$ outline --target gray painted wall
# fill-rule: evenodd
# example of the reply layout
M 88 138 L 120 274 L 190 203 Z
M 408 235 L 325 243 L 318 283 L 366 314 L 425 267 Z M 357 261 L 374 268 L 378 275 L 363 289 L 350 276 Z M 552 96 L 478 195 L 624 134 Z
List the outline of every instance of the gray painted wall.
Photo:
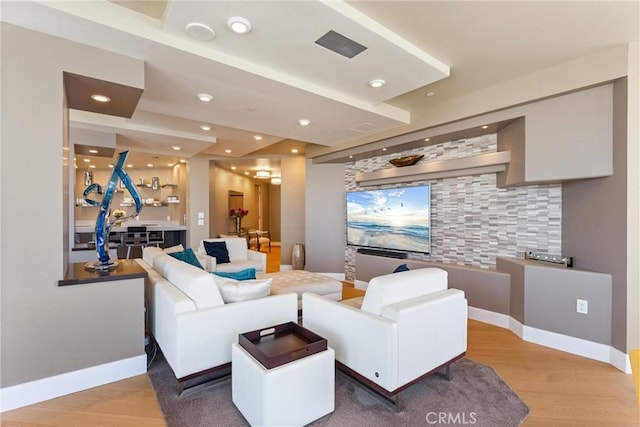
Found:
M 358 281 L 368 282 L 374 277 L 392 273 L 395 268 L 402 264 L 406 264 L 410 269 L 437 267 L 448 272 L 448 287 L 463 290 L 469 306 L 507 315 L 510 309 L 510 275 L 504 272 L 481 268 L 410 259 L 397 259 L 356 253 L 355 257 L 357 276 Z
M 69 210 L 64 205 L 72 203 L 73 195 L 68 195 L 67 152 L 63 151 L 65 141 L 63 99 L 63 70 L 136 87 L 143 87 L 144 65 L 142 61 L 50 37 L 1 23 L 2 70 L 1 119 L 2 155 L 0 159 L 0 202 L 2 206 L 0 249 L 2 265 L 0 269 L 2 321 L 1 326 L 1 386 L 6 387 L 144 354 L 143 343 L 143 284 L 127 287 L 125 283 L 106 285 L 57 287 L 57 281 L 63 278 L 69 237 Z M 23 168 L 25 164 L 31 165 L 27 178 Z
M 524 290 L 524 269 L 521 264 L 513 261 L 514 260 L 501 257 L 497 257 L 496 262 L 496 269 L 509 275 L 510 279 L 509 308 L 509 315 L 522 324 L 525 325 Z
M 616 82 L 614 86 L 613 135 L 613 177 L 563 183 L 563 198 L 562 249 L 565 254 L 573 257 L 577 268 L 610 273 L 612 277 L 612 300 L 611 345 L 622 351 L 626 351 L 626 314 L 627 260 L 625 255 L 627 248 L 627 149 L 626 78 Z
M 309 159 L 306 163 L 306 210 L 305 229 L 307 245 L 307 270 L 318 272 L 342 273 L 344 268 L 345 229 L 344 224 L 345 203 L 344 176 L 345 167 L 341 164 L 313 164 Z
M 570 269 L 530 265 L 524 266 L 525 282 L 524 292 L 525 314 L 524 324 L 532 327 L 607 345 L 611 345 L 611 275 Z M 588 314 L 576 313 L 577 298 L 588 301 Z
M 526 106 L 525 133 L 525 182 L 555 181 L 588 177 L 605 176 L 612 174 L 611 128 L 612 124 L 612 85 L 606 85 L 576 92 Z

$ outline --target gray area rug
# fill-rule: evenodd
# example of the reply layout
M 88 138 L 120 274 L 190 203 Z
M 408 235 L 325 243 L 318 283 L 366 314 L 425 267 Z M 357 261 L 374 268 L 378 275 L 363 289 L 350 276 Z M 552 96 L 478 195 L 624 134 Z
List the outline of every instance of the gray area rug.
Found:
M 432 376 L 405 390 L 403 396 L 405 408 L 402 412 L 397 413 L 377 397 L 340 373 L 336 375 L 335 411 L 311 424 L 315 427 L 380 426 L 450 426 L 509 427 L 521 425 L 530 410 L 491 367 L 463 358 L 452 364 L 453 378 L 450 382 L 439 376 Z M 217 383 L 200 385 L 184 392 L 181 396 L 177 396 L 177 383 L 169 366 L 159 350 L 148 371 L 168 427 L 247 426 L 247 422 L 231 401 L 231 379 Z

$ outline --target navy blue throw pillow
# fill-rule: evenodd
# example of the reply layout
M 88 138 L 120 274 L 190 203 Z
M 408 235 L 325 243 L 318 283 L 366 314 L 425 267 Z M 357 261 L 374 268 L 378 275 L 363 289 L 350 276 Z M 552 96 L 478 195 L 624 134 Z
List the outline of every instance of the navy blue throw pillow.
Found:
M 216 264 L 221 264 L 230 262 L 228 250 L 225 242 L 212 242 L 204 241 L 203 243 L 205 251 L 209 256 L 216 258 Z
M 403 265 L 400 265 L 392 272 L 395 273 L 401 272 L 405 271 L 409 271 L 410 270 L 406 264 L 401 264 Z

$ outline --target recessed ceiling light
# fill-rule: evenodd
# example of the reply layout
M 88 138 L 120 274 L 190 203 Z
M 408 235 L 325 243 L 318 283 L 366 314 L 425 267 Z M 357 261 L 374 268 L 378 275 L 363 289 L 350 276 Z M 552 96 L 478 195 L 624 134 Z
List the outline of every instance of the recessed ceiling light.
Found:
M 387 148 L 382 148 L 382 151 L 387 151 Z
M 266 179 L 270 178 L 270 172 L 266 170 L 257 170 L 255 176 L 253 177 L 260 179 Z
M 480 128 L 485 129 L 486 129 L 490 126 L 487 125 L 485 125 Z
M 229 28 L 236 34 L 244 34 L 248 33 L 251 29 L 251 22 L 246 19 L 242 17 L 235 16 L 228 19 L 227 23 Z
M 295 154 L 298 153 L 298 149 L 294 149 L 296 148 L 292 149 L 291 148 L 291 153 Z
M 210 102 L 213 98 L 213 96 L 209 94 L 205 93 L 201 93 L 197 95 L 197 97 L 198 99 L 203 102 Z
M 309 125 L 311 121 L 308 119 L 301 119 L 297 122 L 302 126 L 307 126 Z
M 127 166 L 128 168 L 132 168 L 134 166 L 132 164 L 128 164 Z
M 372 80 L 368 83 L 370 87 L 375 88 L 379 88 L 385 85 L 386 84 L 385 80 L 381 79 L 376 79 Z
M 92 160 L 89 159 L 83 159 L 83 161 L 88 163 Z
M 112 164 L 107 165 L 110 167 L 108 168 L 114 168 L 114 165 Z
M 204 131 L 208 131 L 212 128 L 210 126 L 206 125 L 201 125 L 200 128 Z
M 182 150 L 181 149 L 181 147 L 179 146 L 172 146 L 171 148 L 176 151 Z
M 109 102 L 111 100 L 108 96 L 100 94 L 94 94 L 90 97 L 95 101 L 103 103 Z
M 260 135 L 255 135 L 254 134 L 253 139 L 259 141 L 260 139 L 261 141 L 263 137 Z
M 245 175 L 249 175 L 249 172 L 247 171 L 244 172 Z
M 181 162 L 179 163 L 186 163 L 186 161 L 187 160 L 183 159 L 178 160 Z
M 228 154 L 232 152 L 232 150 L 230 149 L 225 149 L 224 152 Z
M 98 152 L 98 150 L 92 149 L 91 150 L 90 148 L 89 153 L 93 154 L 97 154 Z
M 91 165 L 88 167 L 92 168 L 96 168 L 96 166 L 95 165 Z
M 231 170 L 235 170 L 238 168 L 235 166 L 231 166 Z
M 168 167 L 172 167 L 175 165 L 172 163 L 168 163 L 167 165 Z
M 154 165 L 150 163 L 149 164 L 148 162 L 147 167 L 151 167 L 149 168 L 154 167 Z
M 275 177 L 272 177 L 270 182 L 271 182 L 272 185 L 280 185 L 282 181 L 281 178 L 282 177 L 278 177 L 274 176 Z
M 186 25 L 185 30 L 189 36 L 196 40 L 203 41 L 207 41 L 212 40 L 215 36 L 215 32 L 208 26 L 201 23 L 197 23 L 193 22 L 195 23 L 190 23 Z
M 430 91 L 426 93 L 426 96 L 430 97 L 435 95 L 435 92 L 431 91 Z
M 425 138 L 424 141 L 426 142 L 430 141 L 430 138 Z
M 352 159 L 353 159 L 353 155 L 349 155 L 349 158 Z

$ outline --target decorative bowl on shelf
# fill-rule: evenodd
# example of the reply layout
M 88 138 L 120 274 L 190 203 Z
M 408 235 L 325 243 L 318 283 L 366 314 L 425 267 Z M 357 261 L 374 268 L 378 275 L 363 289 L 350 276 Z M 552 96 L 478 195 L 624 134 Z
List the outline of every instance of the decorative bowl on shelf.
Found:
M 412 156 L 408 156 L 392 159 L 388 161 L 393 165 L 397 167 L 401 167 L 413 165 L 417 163 L 419 161 L 425 156 L 423 155 L 410 155 Z

